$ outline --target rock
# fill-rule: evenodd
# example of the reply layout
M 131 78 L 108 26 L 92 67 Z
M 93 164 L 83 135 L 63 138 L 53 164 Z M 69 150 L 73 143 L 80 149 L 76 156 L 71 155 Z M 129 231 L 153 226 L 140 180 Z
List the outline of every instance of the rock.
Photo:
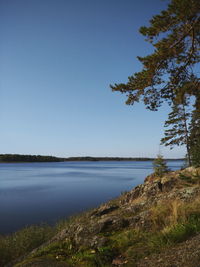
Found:
M 120 207 L 115 205 L 109 206 L 110 205 L 105 205 L 101 207 L 97 210 L 95 211 L 90 215 L 95 216 L 101 216 L 109 213 L 119 208 Z
M 144 205 L 144 202 L 139 203 L 133 204 L 127 207 L 127 211 L 134 213 L 132 214 L 140 212 Z
M 141 212 L 137 215 L 131 218 L 129 218 L 129 223 L 131 227 L 137 228 L 139 227 L 141 229 L 145 229 L 147 230 L 151 228 L 152 224 L 152 222 L 150 218 L 150 211 L 148 210 L 144 210 L 146 211 Z
M 129 203 L 133 201 L 142 195 L 143 191 L 143 185 L 139 185 L 134 188 L 134 189 L 127 193 L 126 194 L 120 201 L 120 204 L 123 205 L 127 203 Z
M 128 226 L 129 223 L 127 219 L 121 218 L 117 216 L 114 216 L 110 217 L 112 216 L 104 218 L 100 220 L 99 219 L 98 225 L 99 229 L 99 233 L 100 233 L 112 230 L 118 230 Z
M 91 247 L 96 248 L 100 248 L 104 246 L 105 246 L 108 241 L 109 240 L 105 237 L 94 236 L 90 242 Z

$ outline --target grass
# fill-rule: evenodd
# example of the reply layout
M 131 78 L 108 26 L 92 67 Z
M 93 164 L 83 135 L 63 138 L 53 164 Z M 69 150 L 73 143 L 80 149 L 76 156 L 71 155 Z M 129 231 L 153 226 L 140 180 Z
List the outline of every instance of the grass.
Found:
M 198 198 L 192 202 L 188 203 L 178 200 L 164 201 L 151 209 L 151 219 L 153 223 L 153 228 L 156 230 L 162 229 L 166 227 L 170 227 L 175 225 L 179 223 L 185 223 L 189 221 L 190 221 L 190 219 L 195 217 L 196 218 L 200 217 L 200 198 Z
M 148 256 L 153 253 L 159 253 L 166 248 L 170 248 L 176 244 L 182 242 L 186 240 L 195 234 L 200 232 L 200 218 L 194 218 L 189 221 L 185 223 L 179 223 L 175 225 L 169 227 L 162 231 L 142 232 L 144 231 L 130 229 L 120 233 L 112 236 L 112 244 L 113 248 L 118 250 L 118 254 L 124 255 L 128 262 L 132 264 L 132 266 L 140 259 Z
M 166 202 L 161 203 L 155 207 L 151 208 L 151 213 L 152 227 L 148 231 L 144 231 L 141 229 L 127 229 L 123 231 L 117 233 L 113 233 L 110 238 L 110 246 L 120 255 L 124 255 L 126 259 L 128 259 L 130 266 L 135 266 L 136 261 L 149 255 L 153 253 L 159 253 L 164 249 L 172 247 L 178 243 L 182 242 L 200 232 L 200 200 L 198 199 L 193 202 L 189 203 L 185 203 L 180 201 L 174 200 Z M 128 264 L 125 266 L 129 266 Z
M 45 258 L 50 260 L 57 260 L 57 262 L 64 262 L 70 266 L 82 266 L 93 267 L 97 266 L 102 267 L 111 266 L 107 264 L 111 262 L 113 256 L 113 252 L 110 247 L 105 246 L 98 249 L 84 248 L 75 248 L 70 242 L 64 241 L 60 241 L 62 242 L 56 242 L 44 248 L 41 248 L 36 254 L 29 257 L 28 261 L 36 260 Z M 27 259 L 26 258 L 25 262 L 21 262 L 19 266 L 23 266 L 23 263 L 27 263 Z M 17 264 L 16 267 L 18 266 Z
M 7 263 L 29 252 L 35 248 L 38 247 L 46 241 L 48 241 L 55 233 L 55 229 L 47 225 L 42 225 L 40 226 L 33 226 L 27 227 L 10 235 L 4 236 L 0 236 L 0 266 L 4 266 Z
M 6 235 L 0 235 L 0 266 L 3 266 L 12 261 L 31 252 L 33 249 L 37 248 L 41 245 L 48 241 L 59 232 L 75 222 L 79 221 L 86 222 L 89 215 L 93 209 L 92 209 L 79 214 L 75 215 L 65 219 L 58 221 L 55 226 L 50 226 L 46 224 L 40 225 L 35 225 L 26 227 L 12 234 Z M 53 254 L 59 253 L 62 254 L 62 251 L 66 251 L 66 243 L 62 249 L 63 244 L 61 242 L 60 244 L 52 245 L 55 250 Z M 52 253 L 52 249 L 50 245 L 44 252 L 44 255 L 47 254 L 48 250 L 50 251 L 50 256 Z M 69 251 L 67 249 L 67 254 Z

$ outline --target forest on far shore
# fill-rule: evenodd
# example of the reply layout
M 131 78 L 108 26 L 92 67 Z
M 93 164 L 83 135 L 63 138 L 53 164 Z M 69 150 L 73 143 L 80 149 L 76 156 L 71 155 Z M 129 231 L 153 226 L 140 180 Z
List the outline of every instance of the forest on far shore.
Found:
M 4 163 L 25 162 L 55 162 L 74 161 L 153 161 L 154 159 L 155 158 L 141 157 L 92 157 L 88 156 L 82 157 L 73 157 L 63 158 L 52 156 L 32 155 L 11 154 L 0 154 L 0 162 Z M 177 158 L 179 159 L 165 159 L 168 160 L 185 160 L 181 158 Z

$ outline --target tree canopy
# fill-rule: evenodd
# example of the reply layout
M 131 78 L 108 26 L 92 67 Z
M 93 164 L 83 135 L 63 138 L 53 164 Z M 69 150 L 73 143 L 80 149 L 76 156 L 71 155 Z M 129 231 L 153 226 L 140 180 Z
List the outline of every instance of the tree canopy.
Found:
M 140 28 L 140 33 L 145 36 L 147 41 L 154 46 L 154 51 L 152 54 L 142 57 L 138 56 L 139 61 L 143 64 L 143 69 L 129 77 L 127 83 L 123 83 L 111 85 L 112 90 L 127 94 L 127 99 L 126 104 L 133 104 L 142 100 L 149 110 L 157 110 L 165 100 L 169 103 L 176 101 L 180 103 L 184 97 L 185 94 L 194 95 L 199 94 L 200 88 L 200 82 L 196 68 L 196 67 L 200 60 L 200 0 L 171 0 L 167 9 L 163 11 L 158 15 L 154 16 L 150 21 L 150 26 L 148 27 L 144 26 Z

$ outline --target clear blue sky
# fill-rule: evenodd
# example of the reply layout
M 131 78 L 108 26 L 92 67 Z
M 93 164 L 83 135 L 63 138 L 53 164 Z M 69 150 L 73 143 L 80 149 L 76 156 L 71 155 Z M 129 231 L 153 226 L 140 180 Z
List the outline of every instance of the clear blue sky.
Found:
M 25 0 L 0 0 L 0 7 L 0 149 L 0 153 L 43 154 L 62 156 L 155 156 L 159 149 L 159 141 L 163 134 L 163 125 L 168 113 L 168 107 L 164 107 L 157 112 L 151 112 L 145 109 L 143 105 L 129 106 L 125 105 L 125 96 L 111 91 L 108 85 L 118 82 L 126 82 L 128 76 L 141 69 L 136 56 L 142 56 L 151 52 L 152 48 L 138 32 L 140 26 L 147 25 L 150 18 L 166 7 L 168 1 L 155 0 Z M 168 157 L 180 157 L 185 155 L 184 147 L 171 150 L 162 147 L 161 152 Z

